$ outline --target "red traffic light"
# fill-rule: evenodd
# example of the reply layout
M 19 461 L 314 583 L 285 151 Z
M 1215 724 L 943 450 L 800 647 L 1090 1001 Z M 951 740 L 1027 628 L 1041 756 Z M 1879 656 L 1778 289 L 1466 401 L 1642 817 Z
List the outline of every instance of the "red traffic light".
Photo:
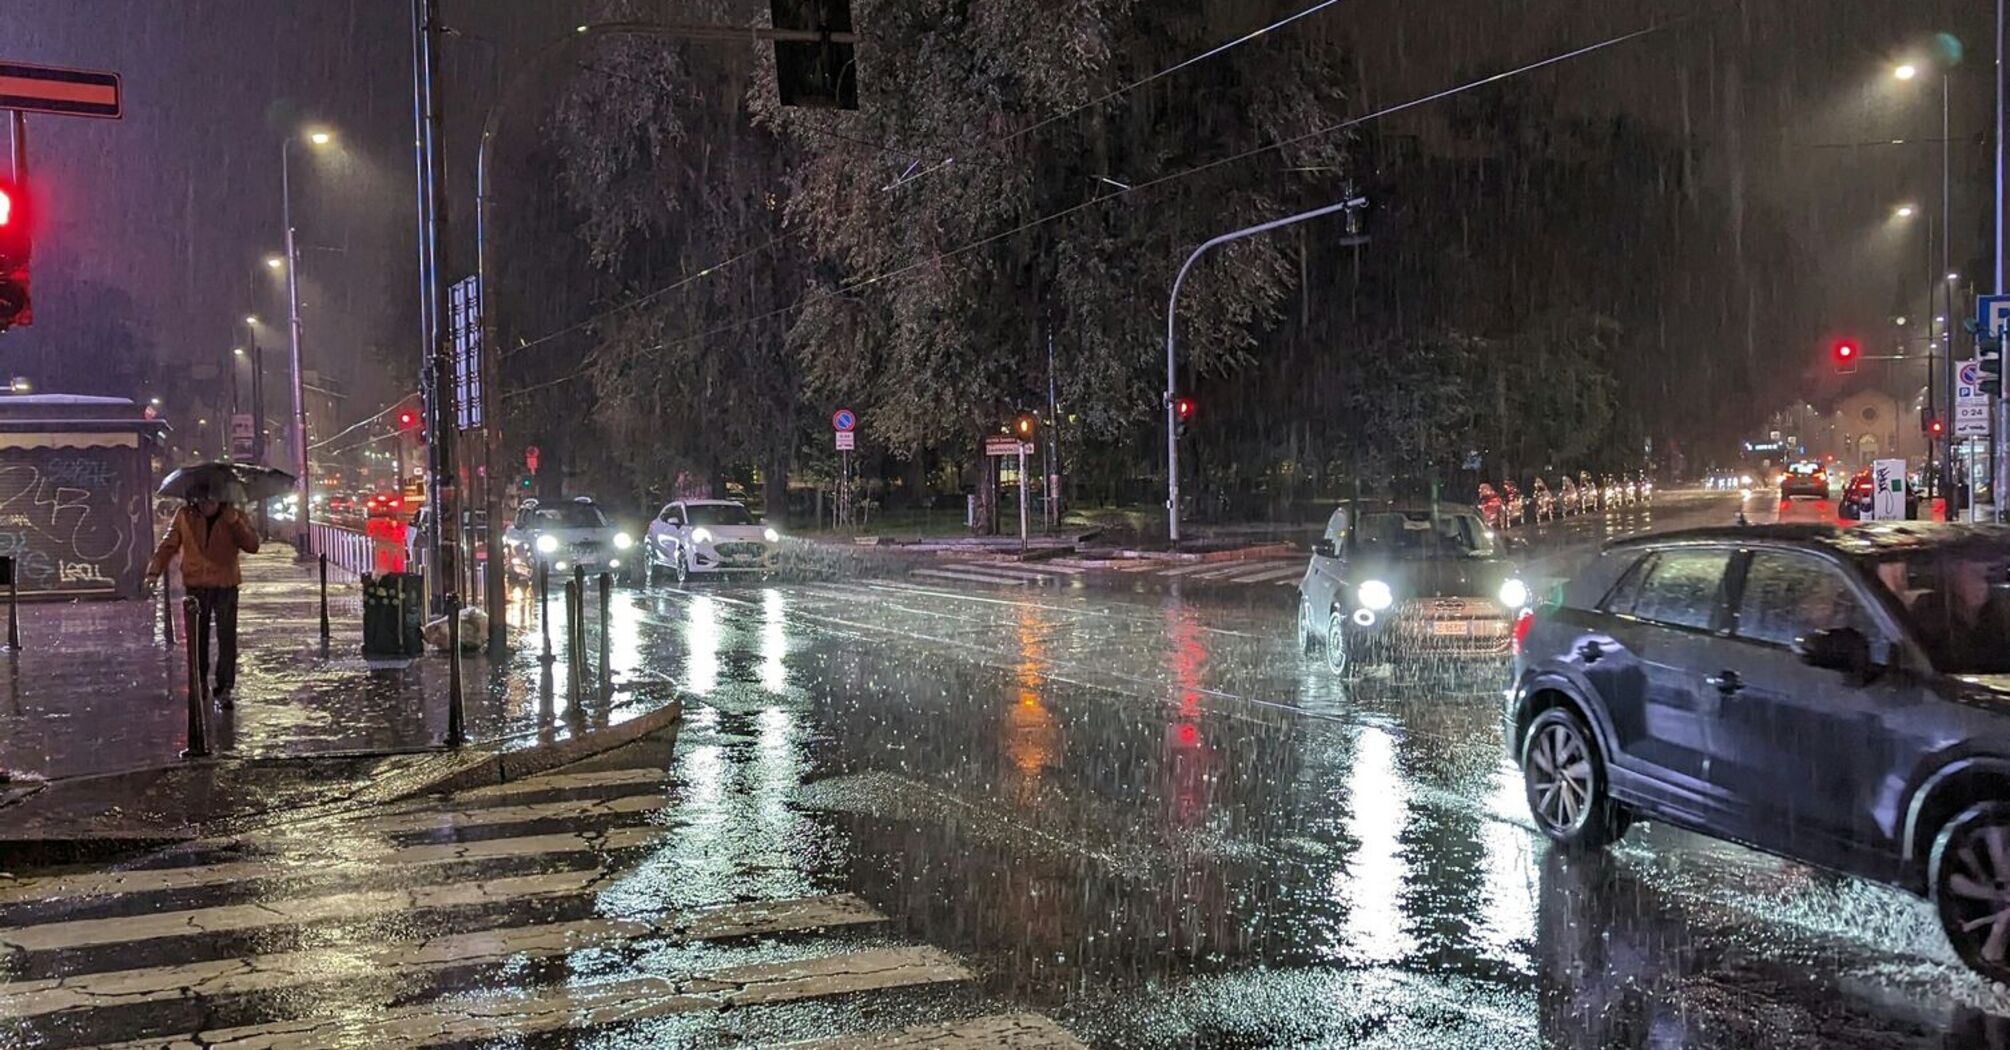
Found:
M 1933 418 L 1928 421 L 1927 429 L 1933 435 L 1938 436 L 1944 433 L 1944 424 L 1939 418 Z
M 15 205 L 14 199 L 15 195 L 11 186 L 0 182 L 0 227 L 7 227 L 11 225 L 14 219 Z
M 1834 352 L 1836 358 L 1840 361 L 1847 361 L 1856 357 L 1859 349 L 1851 342 L 1840 342 L 1835 345 Z
M 417 414 L 410 410 L 404 410 L 399 412 L 396 418 L 396 424 L 399 430 L 409 430 L 415 428 L 419 422 Z
M 1176 419 L 1181 422 L 1186 422 L 1192 418 L 1194 411 L 1194 402 L 1188 397 L 1179 397 L 1174 400 L 1173 406 Z
M 1033 433 L 1036 424 L 1033 415 L 1020 415 L 1015 422 L 1015 431 L 1021 437 L 1028 437 Z
M 28 197 L 23 186 L 0 177 L 0 330 L 15 325 L 28 325 L 32 319 L 30 291 L 31 220 Z
M 1832 357 L 1836 371 L 1840 374 L 1853 373 L 1856 369 L 1857 361 L 1859 357 L 1859 347 L 1851 341 L 1843 340 L 1835 343 L 1832 348 Z

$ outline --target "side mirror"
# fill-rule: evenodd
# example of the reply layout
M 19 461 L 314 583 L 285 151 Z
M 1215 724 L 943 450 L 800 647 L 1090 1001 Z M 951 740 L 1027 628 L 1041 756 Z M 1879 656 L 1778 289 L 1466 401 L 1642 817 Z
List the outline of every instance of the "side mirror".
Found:
M 1847 672 L 1858 675 L 1867 675 L 1871 666 L 1869 641 L 1863 634 L 1854 628 L 1843 627 L 1818 631 L 1797 639 L 1793 647 L 1804 663 L 1814 667 Z
M 1333 557 L 1337 555 L 1336 547 L 1331 539 L 1322 537 L 1313 543 L 1312 550 L 1313 555 L 1324 557 Z

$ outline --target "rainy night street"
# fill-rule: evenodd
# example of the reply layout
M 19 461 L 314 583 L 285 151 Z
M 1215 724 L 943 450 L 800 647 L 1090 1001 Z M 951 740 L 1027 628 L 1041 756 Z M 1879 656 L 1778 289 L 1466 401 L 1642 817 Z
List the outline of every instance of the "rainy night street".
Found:
M 819 1040 L 810 1045 L 1187 1047 L 1378 1046 L 1994 1047 L 2007 1001 L 1952 958 L 1927 906 L 1894 892 L 1662 828 L 1643 828 L 1605 858 L 1567 860 L 1531 831 L 1517 773 L 1501 754 L 1497 673 L 1437 673 L 1344 685 L 1296 647 L 1291 588 L 1085 572 L 1048 586 L 990 586 L 906 577 L 823 583 L 668 585 L 620 593 L 615 620 L 620 659 L 674 681 L 688 703 L 674 751 L 639 747 L 528 780 L 172 849 L 128 862 L 0 883 L 0 1032 L 7 1046 L 141 1045 L 282 1046 L 480 1044 L 516 1032 L 515 1045 L 712 1046 Z

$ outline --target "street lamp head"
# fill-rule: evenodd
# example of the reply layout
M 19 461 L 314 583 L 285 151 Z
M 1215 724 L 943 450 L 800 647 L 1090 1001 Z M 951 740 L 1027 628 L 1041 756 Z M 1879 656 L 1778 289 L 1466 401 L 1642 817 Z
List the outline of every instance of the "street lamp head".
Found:
M 256 315 L 246 315 L 243 320 L 248 325 L 256 325 L 260 323 Z
M 307 137 L 311 144 L 318 146 L 325 146 L 329 144 L 333 141 L 333 137 L 331 133 L 325 130 L 314 130 L 309 133 Z
M 1950 282 L 1955 282 L 1959 280 L 1959 274 L 1955 272 L 1951 272 L 1946 275 L 1946 279 Z
M 233 354 L 236 356 L 241 357 L 245 355 L 245 349 L 241 347 L 233 347 Z
M 1893 72 L 1895 78 L 1902 81 L 1909 81 L 1915 78 L 1919 71 L 1916 65 L 1909 63 L 1897 65 Z
M 1899 205 L 1895 210 L 1895 215 L 1900 218 L 1911 218 L 1915 213 L 1915 209 L 1911 204 Z
M 1907 318 L 1903 316 L 1899 316 L 1895 318 L 1895 324 L 1899 326 L 1904 326 L 1907 322 Z
M 156 407 L 161 405 L 161 399 L 158 397 L 153 397 L 149 399 L 149 404 Z
M 278 255 L 268 255 L 264 261 L 266 266 L 273 270 L 278 270 L 284 265 L 284 261 L 282 257 Z

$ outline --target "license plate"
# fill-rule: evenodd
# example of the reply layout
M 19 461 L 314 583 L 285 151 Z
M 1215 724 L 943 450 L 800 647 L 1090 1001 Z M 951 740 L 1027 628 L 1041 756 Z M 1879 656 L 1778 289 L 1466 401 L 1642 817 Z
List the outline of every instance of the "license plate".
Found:
M 1439 636 L 1465 636 L 1469 633 L 1468 624 L 1463 621 L 1435 621 L 1432 627 L 1432 634 Z

